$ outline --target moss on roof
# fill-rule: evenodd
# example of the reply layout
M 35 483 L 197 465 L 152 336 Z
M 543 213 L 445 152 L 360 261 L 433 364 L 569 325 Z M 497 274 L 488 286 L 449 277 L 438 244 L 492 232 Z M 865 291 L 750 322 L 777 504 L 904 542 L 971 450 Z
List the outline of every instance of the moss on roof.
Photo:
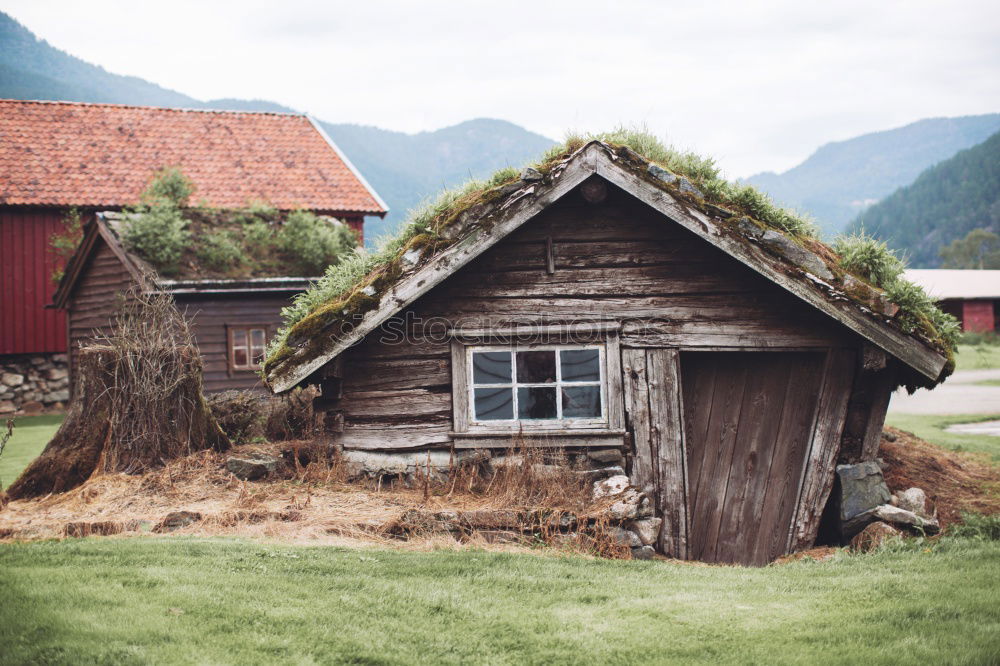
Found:
M 750 186 L 725 180 L 712 159 L 667 147 L 649 132 L 621 129 L 607 133 L 569 136 L 564 143 L 549 150 L 523 174 L 512 168 L 502 169 L 486 181 L 472 181 L 459 188 L 443 192 L 437 199 L 412 212 L 399 233 L 382 241 L 374 253 L 360 249 L 328 270 L 320 280 L 282 312 L 285 324 L 271 344 L 263 369 L 266 377 L 294 356 L 305 362 L 329 351 L 366 313 L 377 308 L 381 299 L 413 265 L 423 264 L 477 228 L 490 227 L 495 213 L 488 204 L 515 195 L 534 179 L 551 180 L 551 174 L 590 141 L 600 141 L 614 151 L 623 166 L 690 206 L 724 222 L 724 227 L 744 240 L 768 231 L 779 232 L 819 257 L 832 275 L 831 283 L 861 307 L 888 317 L 901 330 L 923 340 L 949 358 L 940 380 L 950 374 L 954 366 L 952 355 L 959 330 L 956 320 L 939 309 L 918 286 L 901 279 L 902 262 L 883 244 L 864 236 L 838 239 L 833 249 L 819 240 L 816 225 L 805 215 L 776 206 L 767 195 Z

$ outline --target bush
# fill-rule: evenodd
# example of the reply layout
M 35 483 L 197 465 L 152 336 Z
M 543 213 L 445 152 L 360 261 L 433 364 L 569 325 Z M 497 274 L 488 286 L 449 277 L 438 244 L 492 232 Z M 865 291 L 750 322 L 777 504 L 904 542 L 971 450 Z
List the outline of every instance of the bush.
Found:
M 280 249 L 294 257 L 299 269 L 309 276 L 321 275 L 330 266 L 339 263 L 342 256 L 352 251 L 357 245 L 357 237 L 347 225 L 333 223 L 307 211 L 297 210 L 289 214 L 284 224 L 278 233 L 278 242 Z
M 177 207 L 182 207 L 186 205 L 194 191 L 194 184 L 176 168 L 171 167 L 161 169 L 154 177 L 143 193 L 142 198 L 147 205 L 155 205 L 161 203 L 170 203 Z
M 225 231 L 206 232 L 202 237 L 201 243 L 196 252 L 199 259 L 209 267 L 219 270 L 224 270 L 238 265 L 243 262 L 244 254 L 242 246 L 231 232 Z
M 126 221 L 123 229 L 122 240 L 126 247 L 154 265 L 161 272 L 168 275 L 176 272 L 180 259 L 190 240 L 188 224 L 178 206 L 165 200 L 160 201 L 145 208 L 126 212 Z
M 953 524 L 948 530 L 947 535 L 957 537 L 972 538 L 989 541 L 1000 541 L 1000 515 L 986 515 L 971 513 L 962 513 L 962 523 Z
M 901 276 L 905 267 L 904 262 L 895 255 L 884 242 L 862 232 L 849 236 L 841 236 L 834 242 L 834 249 L 840 256 L 840 265 L 846 270 L 866 279 L 875 285 L 884 288 L 889 286 Z
M 242 391 L 232 390 L 208 396 L 208 403 L 215 418 L 221 428 L 235 445 L 247 444 L 262 435 L 265 418 L 266 397 L 251 391 Z

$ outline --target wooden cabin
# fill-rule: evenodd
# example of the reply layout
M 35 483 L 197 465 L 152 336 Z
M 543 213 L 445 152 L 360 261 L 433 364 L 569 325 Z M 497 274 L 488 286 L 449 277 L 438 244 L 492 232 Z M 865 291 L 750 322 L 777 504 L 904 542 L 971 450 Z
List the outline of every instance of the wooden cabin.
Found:
M 235 389 L 264 389 L 259 373 L 266 347 L 281 323 L 280 310 L 289 305 L 293 297 L 307 288 L 315 276 L 254 273 L 248 276 L 234 277 L 200 264 L 196 253 L 187 251 L 182 272 L 177 275 L 165 276 L 122 244 L 121 232 L 124 216 L 117 213 L 100 213 L 86 225 L 80 246 L 69 262 L 54 298 L 54 305 L 66 312 L 70 370 L 75 366 L 80 347 L 105 330 L 120 307 L 121 297 L 133 289 L 170 294 L 178 307 L 188 318 L 203 361 L 205 391 L 212 392 Z M 201 240 L 196 232 L 191 239 L 191 246 L 196 248 Z M 330 217 L 328 224 L 343 224 Z
M 543 175 L 530 170 L 499 196 L 459 214 L 445 249 L 421 251 L 416 244 L 402 254 L 403 271 L 387 288 L 358 285 L 378 302 L 344 326 L 342 321 L 292 328 L 286 353 L 267 365 L 268 382 L 277 392 L 305 382 L 322 386 L 328 436 L 342 449 L 388 452 L 509 448 L 513 443 L 581 451 L 615 449 L 624 452 L 631 483 L 651 495 L 663 524 L 658 550 L 678 558 L 761 564 L 814 543 L 838 462 L 875 458 L 890 393 L 901 383 L 934 385 L 946 364 L 945 356 L 928 341 L 902 331 L 892 320 L 893 307 L 876 292 L 865 304 L 845 292 L 845 279 L 815 250 L 724 209 L 705 204 L 692 185 L 626 150 L 593 141 Z
M 72 209 L 91 222 L 99 211 L 115 211 L 136 204 L 153 175 L 165 166 L 180 169 L 196 188 L 193 203 L 220 209 L 238 209 L 258 200 L 283 211 L 302 209 L 341 220 L 362 237 L 365 216 L 385 216 L 386 205 L 314 120 L 302 114 L 186 110 L 109 104 L 0 100 L 0 282 L 0 371 L 26 375 L 19 369 L 55 363 L 60 374 L 68 342 L 79 340 L 80 325 L 67 322 L 65 310 L 49 307 L 55 285 L 53 276 L 66 262 L 51 249 L 50 238 L 65 230 L 65 218 Z M 0 398 L 0 412 L 18 410 L 36 396 L 21 394 L 31 388 L 29 380 L 18 386 L 0 389 L 14 393 L 10 401 Z M 277 300 L 263 319 L 276 320 Z M 53 399 L 65 400 L 61 392 L 53 392 Z M 268 292 L 271 299 L 279 299 L 277 292 Z

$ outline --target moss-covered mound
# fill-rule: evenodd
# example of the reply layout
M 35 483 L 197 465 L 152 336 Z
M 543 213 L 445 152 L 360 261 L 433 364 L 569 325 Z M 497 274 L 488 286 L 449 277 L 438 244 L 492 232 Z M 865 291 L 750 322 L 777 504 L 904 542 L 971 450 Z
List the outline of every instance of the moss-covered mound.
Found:
M 712 160 L 668 147 L 648 133 L 623 129 L 608 133 L 569 137 L 522 173 L 510 168 L 499 171 L 487 181 L 472 181 L 460 188 L 442 193 L 437 200 L 413 212 L 397 236 L 383 240 L 376 252 L 359 251 L 329 269 L 313 288 L 302 294 L 283 313 L 285 325 L 271 345 L 264 367 L 265 375 L 285 374 L 288 361 L 305 362 L 330 350 L 395 285 L 401 276 L 477 230 L 490 227 L 500 207 L 488 205 L 506 198 L 515 199 L 534 182 L 545 183 L 576 152 L 592 140 L 603 142 L 614 152 L 620 164 L 695 209 L 721 221 L 737 237 L 771 240 L 786 246 L 783 254 L 800 247 L 818 266 L 819 273 L 838 291 L 874 313 L 889 317 L 898 328 L 927 342 L 950 358 L 959 329 L 956 319 L 942 312 L 920 287 L 901 279 L 903 264 L 884 244 L 863 235 L 839 238 L 832 248 L 819 241 L 817 227 L 805 216 L 779 207 L 752 186 L 726 181 Z M 950 361 L 941 377 L 950 374 L 953 365 Z

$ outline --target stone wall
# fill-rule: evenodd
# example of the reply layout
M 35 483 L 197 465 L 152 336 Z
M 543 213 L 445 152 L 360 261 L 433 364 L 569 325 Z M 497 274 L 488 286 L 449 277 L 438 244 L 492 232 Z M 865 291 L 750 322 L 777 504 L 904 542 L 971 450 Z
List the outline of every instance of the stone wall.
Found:
M 22 355 L 0 356 L 0 415 L 29 414 L 62 411 L 69 399 L 69 382 L 67 358 L 66 354 L 46 354 L 44 355 Z

